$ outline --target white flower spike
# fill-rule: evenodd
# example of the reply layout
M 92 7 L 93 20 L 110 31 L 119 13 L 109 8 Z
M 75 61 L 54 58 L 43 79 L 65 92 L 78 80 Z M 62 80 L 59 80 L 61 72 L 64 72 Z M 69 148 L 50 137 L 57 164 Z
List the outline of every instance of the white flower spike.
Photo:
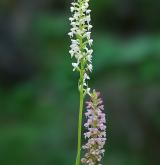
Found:
M 77 0 L 77 2 L 75 2 L 71 3 L 71 7 L 70 9 L 72 13 L 72 17 L 69 18 L 71 27 L 70 33 L 69 31 L 68 35 L 69 35 L 71 39 L 71 43 L 70 48 L 71 48 L 69 52 L 71 56 L 71 58 L 73 58 L 77 61 L 73 63 L 72 62 L 73 70 L 74 71 L 79 71 L 81 74 L 81 76 L 83 79 L 79 85 L 83 86 L 84 92 L 89 94 L 88 89 L 87 83 L 86 81 L 90 79 L 89 76 L 89 72 L 92 72 L 93 69 L 92 64 L 92 55 L 93 51 L 91 48 L 91 47 L 93 43 L 93 39 L 91 39 L 91 32 L 92 26 L 90 23 L 91 19 L 90 12 L 91 14 L 91 10 L 89 8 L 89 0 Z M 76 69 L 79 68 L 78 70 Z M 87 78 L 86 76 L 87 74 Z

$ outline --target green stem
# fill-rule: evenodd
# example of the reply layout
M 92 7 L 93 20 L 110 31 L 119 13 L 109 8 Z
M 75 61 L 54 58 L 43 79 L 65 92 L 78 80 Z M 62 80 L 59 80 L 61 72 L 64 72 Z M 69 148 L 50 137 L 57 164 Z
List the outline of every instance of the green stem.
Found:
M 79 114 L 78 129 L 78 141 L 77 152 L 76 165 L 80 165 L 81 153 L 81 141 L 82 127 L 82 123 L 83 109 L 84 100 L 83 91 L 83 86 L 81 86 L 80 93 L 80 103 Z
M 80 95 L 80 101 L 79 114 L 78 129 L 78 137 L 77 152 L 76 165 L 80 165 L 81 163 L 80 164 L 81 158 L 81 147 L 82 131 L 82 124 L 83 112 L 84 96 L 84 89 L 83 85 L 84 73 L 84 61 L 81 61 L 80 76 L 79 82 L 80 87 L 79 91 Z M 77 38 L 79 39 L 80 45 L 80 50 L 83 51 L 83 40 L 82 36 L 78 36 Z M 79 4 L 82 5 L 83 0 L 78 0 Z M 79 28 L 82 30 L 82 26 L 81 24 Z

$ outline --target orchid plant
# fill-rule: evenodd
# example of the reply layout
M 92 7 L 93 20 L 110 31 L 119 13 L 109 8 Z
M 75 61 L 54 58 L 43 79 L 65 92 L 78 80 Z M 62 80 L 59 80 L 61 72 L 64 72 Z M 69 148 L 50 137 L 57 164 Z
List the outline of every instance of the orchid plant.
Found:
M 80 95 L 79 119 L 78 124 L 78 139 L 77 152 L 76 165 L 80 165 L 80 163 L 84 164 L 95 165 L 101 165 L 100 163 L 105 151 L 103 148 L 106 140 L 106 129 L 105 122 L 106 124 L 105 115 L 103 112 L 104 108 L 103 104 L 101 97 L 99 99 L 100 93 L 95 91 L 96 90 L 91 90 L 88 84 L 89 76 L 92 71 L 92 57 L 93 49 L 91 48 L 93 41 L 91 38 L 91 31 L 92 27 L 91 23 L 91 17 L 90 15 L 91 11 L 89 8 L 89 0 L 78 0 L 71 3 L 71 8 L 72 17 L 69 18 L 71 26 L 72 26 L 70 32 L 67 34 L 71 37 L 70 54 L 72 59 L 74 60 L 72 64 L 73 70 L 79 72 L 78 88 Z M 84 125 L 86 131 L 84 134 L 86 140 L 87 140 L 86 144 L 82 146 L 81 142 L 82 140 L 82 120 L 84 105 L 84 100 L 87 94 L 90 96 L 90 102 L 87 102 L 87 112 L 85 113 L 87 121 Z M 81 151 L 83 148 L 86 152 L 82 159 L 81 157 Z

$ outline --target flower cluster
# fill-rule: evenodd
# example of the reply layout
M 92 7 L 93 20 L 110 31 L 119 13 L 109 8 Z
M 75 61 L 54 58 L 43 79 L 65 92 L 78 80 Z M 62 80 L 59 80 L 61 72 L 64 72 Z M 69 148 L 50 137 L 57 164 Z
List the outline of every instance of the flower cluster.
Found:
M 90 80 L 89 73 L 90 72 L 92 72 L 92 55 L 93 51 L 91 48 L 93 41 L 91 38 L 91 32 L 92 26 L 90 23 L 91 19 L 90 14 L 91 10 L 89 8 L 89 0 L 79 0 L 76 2 L 71 3 L 71 7 L 72 17 L 69 18 L 71 26 L 72 26 L 71 31 L 67 34 L 69 35 L 71 39 L 71 43 L 70 48 L 71 48 L 69 52 L 72 59 L 74 56 L 75 62 L 72 63 L 73 69 L 74 72 L 76 70 L 80 72 L 82 79 L 80 83 L 79 84 L 79 89 L 82 85 L 87 93 L 89 93 L 90 89 L 86 82 L 89 78 Z
M 103 113 L 104 107 L 102 104 L 103 102 L 101 98 L 99 98 L 100 94 L 99 92 L 96 92 L 95 89 L 91 95 L 91 101 L 89 102 L 87 102 L 87 111 L 85 114 L 87 119 L 87 123 L 84 124 L 85 128 L 86 126 L 87 132 L 83 135 L 88 139 L 87 143 L 81 147 L 86 150 L 86 152 L 84 158 L 80 159 L 83 164 L 96 165 L 100 165 L 101 160 L 103 155 L 104 155 L 105 150 L 103 148 L 105 144 L 106 138 L 106 129 L 105 122 L 106 124 L 105 114 Z

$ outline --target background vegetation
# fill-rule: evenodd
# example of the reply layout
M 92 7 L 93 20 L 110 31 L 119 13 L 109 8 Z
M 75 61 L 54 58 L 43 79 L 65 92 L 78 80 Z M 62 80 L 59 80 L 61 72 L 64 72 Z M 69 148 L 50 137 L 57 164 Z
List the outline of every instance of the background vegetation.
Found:
M 70 42 L 67 34 L 70 28 L 68 18 L 70 14 L 69 8 L 71 0 L 1 0 L 0 3 L 0 165 L 70 165 L 74 164 L 76 155 L 77 131 L 78 109 L 77 74 L 72 72 L 71 60 L 68 52 Z M 108 121 L 108 128 L 107 133 L 108 137 L 104 165 L 159 165 L 160 160 L 159 156 L 160 150 L 160 43 L 160 0 L 91 0 L 93 30 L 94 46 L 94 70 L 91 84 L 94 88 L 99 89 L 103 94 Z

